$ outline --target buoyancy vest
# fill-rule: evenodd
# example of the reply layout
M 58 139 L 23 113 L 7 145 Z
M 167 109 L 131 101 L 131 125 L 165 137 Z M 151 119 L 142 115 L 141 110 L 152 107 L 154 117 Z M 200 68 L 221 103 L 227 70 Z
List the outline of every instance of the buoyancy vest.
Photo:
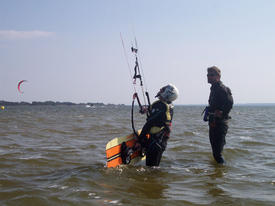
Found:
M 151 105 L 150 111 L 151 111 L 147 121 L 150 121 L 152 126 L 149 131 L 149 133 L 153 135 L 158 133 L 165 129 L 170 127 L 172 122 L 173 114 L 173 105 L 160 100 L 158 100 Z

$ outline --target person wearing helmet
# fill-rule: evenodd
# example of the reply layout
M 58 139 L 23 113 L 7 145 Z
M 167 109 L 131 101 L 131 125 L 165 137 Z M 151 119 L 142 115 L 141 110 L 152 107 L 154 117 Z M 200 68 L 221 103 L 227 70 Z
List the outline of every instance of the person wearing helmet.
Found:
M 224 162 L 222 155 L 223 148 L 226 142 L 225 139 L 226 133 L 227 135 L 228 125 L 229 113 L 232 108 L 233 104 L 233 98 L 230 89 L 223 84 L 220 79 L 221 77 L 221 73 L 220 69 L 215 66 L 207 68 L 207 76 L 208 82 L 211 86 L 209 100 L 209 105 L 206 109 L 206 113 L 204 121 L 208 121 L 209 125 L 209 137 L 212 149 L 213 156 L 217 163 L 223 164 Z
M 146 166 L 159 166 L 164 150 L 166 149 L 167 141 L 169 139 L 170 131 L 173 115 L 173 107 L 172 102 L 177 99 L 179 93 L 177 88 L 172 84 L 168 84 L 167 86 L 162 87 L 155 97 L 159 99 L 153 103 L 149 109 L 149 115 L 145 124 L 142 129 L 141 133 L 138 138 L 139 142 L 138 146 L 141 146 L 145 150 L 146 158 Z

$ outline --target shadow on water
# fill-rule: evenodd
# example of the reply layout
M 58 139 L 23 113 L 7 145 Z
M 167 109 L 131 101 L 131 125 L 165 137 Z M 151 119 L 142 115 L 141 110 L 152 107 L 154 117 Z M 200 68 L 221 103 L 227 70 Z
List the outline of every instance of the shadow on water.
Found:
M 250 206 L 274 205 L 273 203 L 265 201 L 261 198 L 256 198 L 252 195 L 256 190 L 257 196 L 261 196 L 262 191 L 257 191 L 257 185 L 255 184 L 253 189 L 251 189 L 251 182 L 246 184 L 244 180 L 240 180 L 236 179 L 238 177 L 233 177 L 232 174 L 233 170 L 236 170 L 234 162 L 232 166 L 231 163 L 223 165 L 220 165 L 213 161 L 210 164 L 209 173 L 206 175 L 207 179 L 205 179 L 205 187 L 207 194 L 205 197 L 208 198 L 209 205 L 218 206 L 230 205 L 231 206 L 237 206 L 252 205 Z M 232 185 L 236 185 L 234 190 L 231 189 Z M 270 192 L 266 193 L 267 198 Z
M 224 183 L 224 174 L 228 171 L 228 167 L 223 165 L 219 165 L 215 163 L 213 163 L 213 171 L 207 176 L 210 178 L 209 181 L 206 182 L 206 188 L 208 188 L 207 192 L 210 197 L 213 197 L 213 199 L 217 199 L 217 197 L 223 197 L 227 195 L 220 185 L 223 183 Z
M 159 168 L 152 168 L 140 166 L 138 167 L 131 166 L 127 167 L 123 167 L 112 169 L 105 169 L 105 182 L 103 187 L 111 191 L 111 198 L 118 199 L 121 203 L 130 205 L 135 204 L 140 205 L 147 204 L 160 201 L 165 199 L 165 192 L 169 187 L 167 183 L 167 179 L 169 175 L 167 172 L 163 171 Z

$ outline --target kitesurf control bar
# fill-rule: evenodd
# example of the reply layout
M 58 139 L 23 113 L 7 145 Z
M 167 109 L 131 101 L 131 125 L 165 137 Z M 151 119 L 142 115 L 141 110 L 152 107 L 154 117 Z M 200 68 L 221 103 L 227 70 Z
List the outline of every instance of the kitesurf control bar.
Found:
M 134 95 L 133 96 L 131 112 L 131 118 L 132 128 L 135 135 L 138 136 L 134 126 L 134 109 L 135 99 L 137 99 L 137 101 L 139 108 L 139 112 L 142 114 L 146 113 L 148 118 L 151 111 L 150 110 L 151 105 L 150 100 L 149 94 L 147 91 L 145 79 L 144 80 L 145 92 L 143 86 L 143 81 L 142 79 L 144 76 L 144 74 L 142 78 L 141 72 L 143 73 L 141 65 L 139 61 L 137 53 L 138 53 L 138 50 L 136 38 L 135 39 L 135 47 L 132 46 L 131 49 L 132 53 L 134 54 L 135 58 L 134 74 L 132 77 L 132 73 L 131 71 L 129 62 L 127 57 L 123 39 L 121 33 L 120 35 L 122 44 L 124 51 L 125 58 L 127 62 L 128 68 L 130 72 L 131 77 L 133 80 L 133 87 L 135 91 Z M 142 105 L 137 93 L 136 88 L 136 80 L 139 79 L 140 81 L 140 85 L 144 102 L 144 106 Z M 148 104 L 147 106 L 146 104 L 146 99 Z

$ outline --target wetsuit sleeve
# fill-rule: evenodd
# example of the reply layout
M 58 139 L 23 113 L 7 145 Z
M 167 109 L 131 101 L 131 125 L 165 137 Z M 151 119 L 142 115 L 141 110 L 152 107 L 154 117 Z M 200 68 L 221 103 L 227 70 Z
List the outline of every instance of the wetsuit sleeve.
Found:
M 230 89 L 224 86 L 222 87 L 218 90 L 217 96 L 218 94 L 218 101 L 217 108 L 222 111 L 225 115 L 229 115 L 228 114 L 232 108 L 233 102 L 232 94 L 231 93 Z
M 142 129 L 141 133 L 138 138 L 141 143 L 143 142 L 144 138 L 146 138 L 146 134 L 148 134 L 151 128 L 152 127 L 156 125 L 160 125 L 164 123 L 166 120 L 166 107 L 164 104 L 159 107 L 160 109 L 157 111 L 151 114 L 148 118 L 145 124 Z

